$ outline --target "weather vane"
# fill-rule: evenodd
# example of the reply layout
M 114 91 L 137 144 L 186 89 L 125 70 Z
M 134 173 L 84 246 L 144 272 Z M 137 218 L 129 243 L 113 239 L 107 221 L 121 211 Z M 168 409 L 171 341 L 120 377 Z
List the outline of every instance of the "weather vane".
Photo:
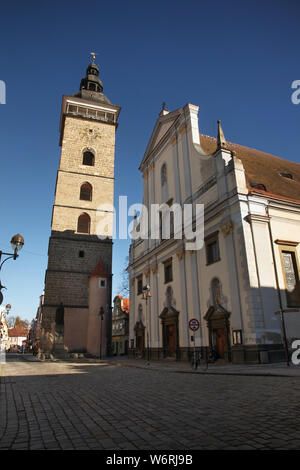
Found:
M 98 53 L 92 52 L 90 52 L 91 58 L 92 58 L 92 62 L 95 62 L 96 55 L 98 55 Z

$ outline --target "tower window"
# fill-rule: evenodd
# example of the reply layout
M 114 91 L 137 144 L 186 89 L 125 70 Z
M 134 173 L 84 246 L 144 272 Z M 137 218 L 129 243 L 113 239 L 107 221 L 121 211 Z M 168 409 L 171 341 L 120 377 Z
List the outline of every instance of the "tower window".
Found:
M 83 156 L 83 165 L 94 166 L 94 154 L 90 151 L 84 151 Z
M 90 218 L 88 214 L 84 213 L 80 215 L 78 219 L 77 232 L 81 233 L 85 233 L 89 234 L 90 232 Z
M 80 200 L 92 201 L 92 186 L 88 183 L 83 183 L 80 189 Z
M 79 257 L 83 258 L 85 253 L 83 252 L 85 251 L 81 250 L 79 252 Z

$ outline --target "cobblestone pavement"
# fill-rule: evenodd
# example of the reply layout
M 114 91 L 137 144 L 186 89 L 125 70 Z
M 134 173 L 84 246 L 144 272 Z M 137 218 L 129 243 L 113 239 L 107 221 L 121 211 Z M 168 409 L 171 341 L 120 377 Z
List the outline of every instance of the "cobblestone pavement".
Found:
M 177 374 L 163 370 L 148 370 L 116 365 L 109 363 L 29 362 L 16 355 L 8 356 L 8 363 L 1 365 L 0 426 L 0 449 L 153 449 L 157 450 L 228 449 L 300 449 L 300 422 L 299 405 L 300 381 L 298 377 L 239 376 L 227 375 Z

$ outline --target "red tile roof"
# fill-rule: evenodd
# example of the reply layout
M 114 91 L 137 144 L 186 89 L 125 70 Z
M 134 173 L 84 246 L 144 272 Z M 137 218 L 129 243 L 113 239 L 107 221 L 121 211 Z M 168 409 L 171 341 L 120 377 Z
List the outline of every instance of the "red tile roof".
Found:
M 268 196 L 276 197 L 297 202 L 300 201 L 300 164 L 254 149 L 233 143 L 227 141 L 227 148 L 232 151 L 236 151 L 236 155 L 242 162 L 245 169 L 247 185 L 250 193 L 256 192 Z M 217 148 L 217 139 L 206 135 L 200 134 L 200 144 L 203 150 L 207 153 L 213 153 Z M 287 173 L 292 175 L 292 179 L 281 176 L 280 173 Z M 264 186 L 253 187 L 253 184 L 258 184 Z
M 107 272 L 101 259 L 102 258 L 100 258 L 92 273 L 91 273 L 89 277 L 104 277 L 109 278 L 110 276 Z
M 8 329 L 8 336 L 11 337 L 27 337 L 29 331 L 28 329 L 24 329 L 19 327 L 13 327 L 15 328 Z

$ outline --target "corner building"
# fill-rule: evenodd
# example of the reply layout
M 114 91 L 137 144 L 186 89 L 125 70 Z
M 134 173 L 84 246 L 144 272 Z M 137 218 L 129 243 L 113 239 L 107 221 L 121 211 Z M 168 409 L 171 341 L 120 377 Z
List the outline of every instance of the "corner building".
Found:
M 165 109 L 160 112 L 140 166 L 143 177 L 143 202 L 148 210 L 148 227 L 151 227 L 150 210 L 152 204 L 171 206 L 176 203 L 182 207 L 186 204 L 204 204 L 204 247 L 198 250 L 186 250 L 187 240 L 173 237 L 154 239 L 136 239 L 131 244 L 128 270 L 130 278 L 130 313 L 129 352 L 131 356 L 148 357 L 148 347 L 151 359 L 168 359 L 187 360 L 193 350 L 192 332 L 189 328 L 189 320 L 196 318 L 201 326 L 194 335 L 197 349 L 210 348 L 220 362 L 249 363 L 272 362 L 284 359 L 283 332 L 279 316 L 274 312 L 287 308 L 299 311 L 285 314 L 287 335 L 290 340 L 300 338 L 300 273 L 299 269 L 300 243 L 300 165 L 254 149 L 227 142 L 219 122 L 217 139 L 198 132 L 198 105 L 187 104 L 183 107 L 171 112 Z M 144 300 L 143 289 L 150 285 L 151 296 Z
M 45 278 L 45 294 L 42 315 L 42 327 L 45 333 L 52 334 L 52 352 L 57 354 L 67 350 L 88 352 L 94 355 L 104 354 L 110 349 L 111 326 L 111 309 L 112 217 L 101 231 L 98 225 L 108 208 L 113 206 L 115 137 L 120 107 L 113 105 L 103 93 L 103 85 L 100 79 L 98 66 L 92 61 L 87 68 L 85 77 L 81 80 L 79 92 L 71 96 L 63 95 L 60 125 L 60 139 L 61 153 L 56 185 L 48 253 L 48 265 Z M 99 312 L 103 313 L 101 326 Z M 104 330 L 101 340 L 99 333 Z

